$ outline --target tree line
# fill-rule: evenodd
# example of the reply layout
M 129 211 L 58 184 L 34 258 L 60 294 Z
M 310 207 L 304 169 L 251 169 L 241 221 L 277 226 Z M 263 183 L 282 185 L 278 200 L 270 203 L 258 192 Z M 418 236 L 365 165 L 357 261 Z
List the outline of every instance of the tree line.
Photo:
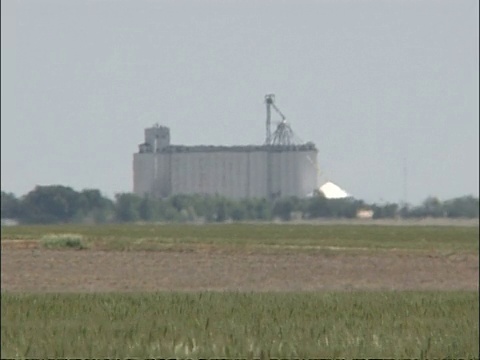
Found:
M 91 189 L 76 191 L 72 188 L 59 185 L 38 186 L 27 194 L 18 198 L 13 193 L 1 192 L 1 219 L 12 219 L 25 224 L 87 223 L 148 222 L 181 222 L 270 221 L 276 219 L 287 221 L 295 219 L 342 218 L 356 218 L 360 210 L 369 210 L 373 212 L 373 218 L 422 218 L 429 217 L 442 218 L 479 218 L 479 199 L 472 196 L 465 196 L 443 201 L 431 196 L 417 206 L 400 205 L 395 203 L 379 204 L 368 204 L 361 200 L 352 198 L 340 199 L 326 199 L 320 191 L 312 197 L 304 199 L 292 197 L 268 201 L 264 199 L 253 199 L 233 200 L 218 196 L 188 195 L 177 195 L 162 199 L 155 199 L 148 197 L 140 197 L 131 193 L 118 193 L 113 200 L 103 196 L 99 190 Z

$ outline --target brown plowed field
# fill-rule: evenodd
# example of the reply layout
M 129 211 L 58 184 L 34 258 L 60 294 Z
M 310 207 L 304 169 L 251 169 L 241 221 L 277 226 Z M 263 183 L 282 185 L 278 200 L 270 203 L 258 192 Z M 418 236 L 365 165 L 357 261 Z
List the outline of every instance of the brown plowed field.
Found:
M 244 249 L 228 250 L 200 247 L 180 250 L 154 251 L 46 250 L 28 242 L 16 242 L 15 247 L 2 243 L 1 262 L 1 290 L 11 292 L 56 292 L 159 291 L 164 290 L 187 291 L 212 290 L 221 291 L 301 291 L 324 290 L 478 290 L 479 268 L 479 257 L 475 254 L 444 254 L 421 252 L 410 252 L 393 250 L 377 252 L 368 251 L 280 251 L 276 253 L 258 252 Z

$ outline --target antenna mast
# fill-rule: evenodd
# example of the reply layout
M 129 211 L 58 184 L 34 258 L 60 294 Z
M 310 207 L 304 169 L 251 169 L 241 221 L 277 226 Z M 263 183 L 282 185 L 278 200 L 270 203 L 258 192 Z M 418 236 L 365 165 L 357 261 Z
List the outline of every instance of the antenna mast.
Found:
M 404 157 L 403 162 L 404 162 L 403 167 L 403 202 L 404 206 L 407 206 L 408 199 L 407 196 L 407 174 L 408 176 L 407 169 L 407 161 L 406 157 Z

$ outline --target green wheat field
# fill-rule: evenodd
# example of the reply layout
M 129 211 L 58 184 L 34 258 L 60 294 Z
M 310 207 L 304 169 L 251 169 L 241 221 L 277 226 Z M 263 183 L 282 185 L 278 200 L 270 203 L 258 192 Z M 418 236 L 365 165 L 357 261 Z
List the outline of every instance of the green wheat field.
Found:
M 1 292 L 1 358 L 205 358 L 220 357 L 253 359 L 280 358 L 479 358 L 479 292 L 439 291 L 426 292 L 408 291 L 269 293 L 203 292 L 182 293 L 176 292 L 143 293 L 23 294 Z M 415 251 L 438 249 L 442 251 L 478 253 L 478 228 L 448 227 L 410 227 L 326 226 L 321 228 L 304 225 L 272 226 L 233 225 L 195 226 L 164 225 L 160 232 L 153 226 L 96 226 L 22 227 L 2 229 L 2 240 L 37 239 L 54 234 L 80 234 L 88 246 L 86 251 L 94 251 L 95 246 L 105 249 L 135 251 L 135 244 L 147 244 L 155 251 L 154 244 L 215 244 L 219 246 L 237 246 L 240 250 L 246 246 L 276 246 L 280 245 L 366 247 L 374 251 L 394 248 Z
M 456 226 L 404 226 L 332 225 L 296 225 L 284 224 L 280 225 L 264 224 L 219 224 L 197 225 L 174 224 L 158 225 L 137 225 L 122 224 L 118 225 L 99 225 L 93 226 L 71 225 L 45 226 L 19 226 L 2 228 L 1 240 L 37 240 L 54 235 L 71 234 L 84 240 L 85 246 L 98 249 L 115 250 L 128 250 L 163 249 L 167 247 L 188 245 L 205 244 L 242 249 L 246 247 L 268 247 L 272 248 L 291 247 L 307 249 L 313 247 L 336 247 L 356 249 L 361 248 L 375 250 L 399 249 L 417 251 L 426 250 L 479 253 L 479 228 L 475 226 L 464 227 Z

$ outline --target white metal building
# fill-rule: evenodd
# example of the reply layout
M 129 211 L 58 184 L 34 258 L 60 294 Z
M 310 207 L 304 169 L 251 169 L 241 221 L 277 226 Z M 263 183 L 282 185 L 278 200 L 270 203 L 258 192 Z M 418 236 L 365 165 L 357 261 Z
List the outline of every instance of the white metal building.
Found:
M 305 197 L 318 187 L 317 170 L 317 149 L 313 143 L 298 145 L 285 145 L 271 144 L 256 146 L 183 146 L 170 144 L 170 133 L 169 128 L 158 125 L 145 129 L 145 142 L 139 145 L 139 152 L 133 155 L 133 171 L 134 193 L 141 196 L 147 195 L 158 198 L 178 194 L 216 194 L 234 199 L 249 198 L 268 198 L 292 196 Z

